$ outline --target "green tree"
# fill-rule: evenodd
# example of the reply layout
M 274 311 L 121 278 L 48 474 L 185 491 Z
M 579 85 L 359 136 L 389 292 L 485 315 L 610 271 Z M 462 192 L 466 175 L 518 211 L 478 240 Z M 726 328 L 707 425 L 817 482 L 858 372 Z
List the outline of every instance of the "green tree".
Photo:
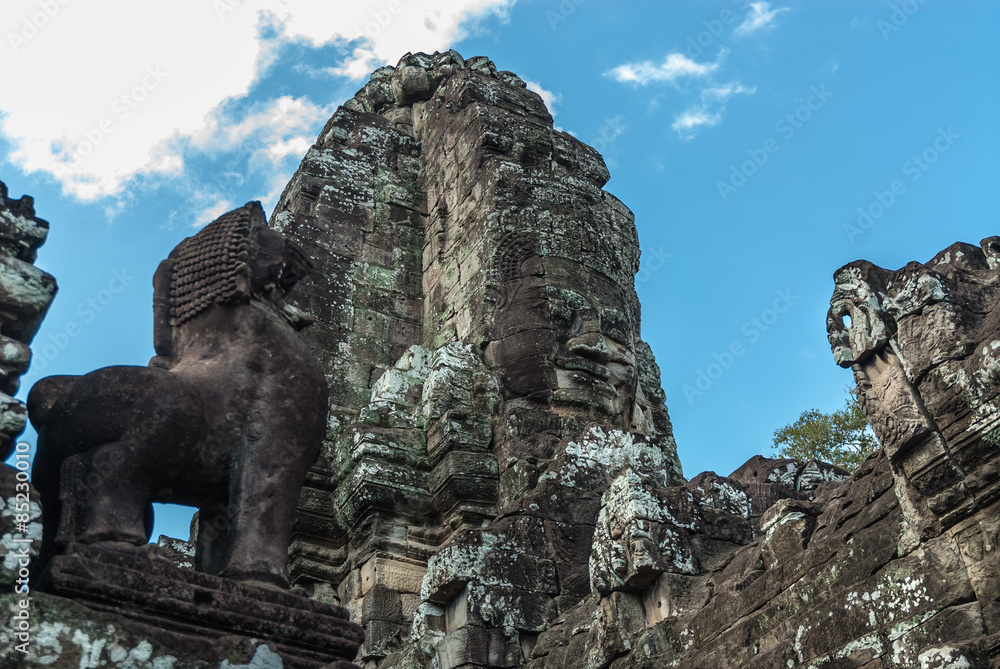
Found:
M 855 471 L 869 454 L 880 446 L 858 401 L 855 389 L 848 389 L 850 396 L 846 401 L 844 408 L 829 414 L 812 409 L 803 412 L 796 422 L 774 431 L 773 447 L 779 457 L 806 460 L 814 459 L 837 465 L 849 471 Z

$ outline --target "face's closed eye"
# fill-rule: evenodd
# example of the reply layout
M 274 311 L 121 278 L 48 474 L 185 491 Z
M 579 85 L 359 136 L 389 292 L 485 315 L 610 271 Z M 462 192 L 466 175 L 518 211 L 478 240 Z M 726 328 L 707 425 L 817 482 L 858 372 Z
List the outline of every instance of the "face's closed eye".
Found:
M 633 336 L 633 327 L 630 320 L 622 310 L 612 308 L 602 310 L 601 317 L 601 329 L 603 334 L 618 343 L 631 349 L 634 345 Z

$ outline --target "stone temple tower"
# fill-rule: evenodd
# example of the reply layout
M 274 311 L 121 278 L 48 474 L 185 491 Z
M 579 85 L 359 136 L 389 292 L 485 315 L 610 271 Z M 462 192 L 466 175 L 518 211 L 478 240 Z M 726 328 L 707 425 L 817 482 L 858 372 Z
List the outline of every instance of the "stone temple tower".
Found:
M 281 197 L 270 224 L 304 248 L 320 269 L 300 286 L 300 308 L 318 320 L 304 332 L 326 368 L 333 406 L 325 448 L 303 491 L 292 551 L 290 578 L 317 596 L 340 600 L 367 629 L 362 658 L 371 662 L 413 654 L 426 658 L 441 653 L 481 664 L 524 657 L 549 620 L 590 593 L 589 556 L 608 476 L 628 464 L 664 485 L 683 482 L 656 364 L 640 333 L 640 310 L 634 287 L 640 252 L 632 213 L 603 187 L 610 175 L 598 152 L 554 126 L 541 98 L 513 73 L 500 71 L 486 58 L 465 59 L 454 53 L 406 55 L 396 67 L 384 67 L 328 122 Z

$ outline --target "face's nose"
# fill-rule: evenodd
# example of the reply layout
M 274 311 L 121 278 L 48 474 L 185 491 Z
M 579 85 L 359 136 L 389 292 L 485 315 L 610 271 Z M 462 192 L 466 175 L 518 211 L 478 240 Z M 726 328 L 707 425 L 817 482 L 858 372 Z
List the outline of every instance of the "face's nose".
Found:
M 577 336 L 569 340 L 568 345 L 568 349 L 571 354 L 592 360 L 601 364 L 606 364 L 612 359 L 612 352 L 606 340 L 602 334 L 598 332 L 589 332 Z
M 577 334 L 568 340 L 567 346 L 570 353 L 603 365 L 611 360 L 613 353 L 601 330 L 600 321 L 596 310 L 590 309 L 581 309 L 576 312 L 578 323 Z

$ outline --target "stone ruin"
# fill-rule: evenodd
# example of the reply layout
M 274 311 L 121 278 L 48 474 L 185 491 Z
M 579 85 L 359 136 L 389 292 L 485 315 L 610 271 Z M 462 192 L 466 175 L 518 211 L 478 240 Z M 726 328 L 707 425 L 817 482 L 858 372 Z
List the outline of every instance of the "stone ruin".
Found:
M 33 199 L 29 196 L 14 200 L 9 198 L 7 185 L 0 181 L 0 454 L 4 460 L 15 454 L 16 440 L 27 423 L 27 407 L 13 397 L 19 390 L 21 376 L 27 371 L 31 358 L 30 345 L 57 291 L 55 278 L 33 266 L 38 248 L 46 241 L 50 223 L 35 216 Z M 17 448 L 15 462 L 19 468 L 0 466 L 0 557 L 3 567 L 0 571 L 0 585 L 5 593 L 13 589 L 18 578 L 18 554 L 22 546 L 14 543 L 10 530 L 16 520 L 25 524 L 23 537 L 37 543 L 41 538 L 41 510 L 34 495 L 25 503 L 16 497 L 19 492 L 23 494 L 31 485 L 17 478 L 26 479 L 29 453 L 24 448 Z M 38 544 L 27 543 L 30 557 L 37 556 Z
M 630 667 L 980 668 L 1000 665 L 1000 567 L 997 556 L 1000 425 L 996 396 L 1000 381 L 1000 237 L 950 247 L 928 262 L 892 272 L 860 260 L 837 271 L 827 326 L 836 363 L 853 369 L 865 412 L 883 446 L 852 475 L 826 463 L 753 458 L 726 478 L 709 472 L 683 479 L 654 356 L 641 337 L 639 304 L 633 287 L 639 252 L 632 214 L 603 188 L 610 175 L 596 151 L 554 127 L 540 97 L 488 60 L 450 53 L 406 55 L 397 67 L 384 67 L 330 119 L 282 195 L 269 225 L 300 247 L 317 269 L 288 297 L 295 311 L 316 320 L 301 332 L 326 376 L 331 401 L 323 443 L 301 490 L 288 553 L 289 593 L 260 594 L 243 584 L 171 565 L 160 559 L 118 553 L 112 566 L 92 557 L 99 548 L 76 544 L 63 571 L 85 585 L 150 565 L 145 581 L 185 592 L 202 629 L 220 629 L 219 607 L 259 605 L 292 626 L 308 626 L 317 607 L 340 607 L 365 633 L 353 661 L 364 669 Z M 272 628 L 227 626 L 210 645 L 187 646 L 190 630 L 147 615 L 157 596 L 132 597 L 131 618 L 68 587 L 33 595 L 42 645 L 24 666 L 225 667 L 313 666 Z M 311 638 L 316 648 L 359 637 L 343 626 L 340 637 Z M 26 659 L 0 647 L 0 661 Z M 183 555 L 193 547 L 166 540 Z
M 18 200 L 9 199 L 7 186 L 0 181 L 0 452 L 5 460 L 13 451 L 16 437 L 23 431 L 27 418 L 26 406 L 12 397 L 19 390 L 19 378 L 28 368 L 31 356 L 29 346 L 41 324 L 57 289 L 55 278 L 33 266 L 38 248 L 45 242 L 49 229 L 49 223 L 35 216 L 33 199 L 27 195 Z

